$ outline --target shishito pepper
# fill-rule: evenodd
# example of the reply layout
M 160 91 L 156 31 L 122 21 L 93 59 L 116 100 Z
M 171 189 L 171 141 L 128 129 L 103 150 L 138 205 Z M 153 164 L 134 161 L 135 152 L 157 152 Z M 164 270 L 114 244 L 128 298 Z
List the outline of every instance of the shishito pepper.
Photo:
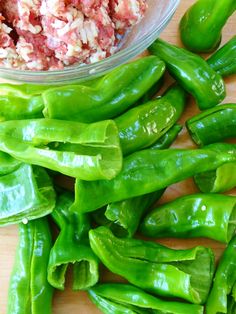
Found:
M 192 138 L 196 144 L 202 146 L 213 143 L 221 141 L 228 138 L 236 138 L 236 104 L 224 104 L 218 106 L 214 108 L 209 109 L 187 120 L 186 125 L 189 132 Z
M 75 189 L 75 202 L 72 209 L 81 212 L 86 212 L 93 211 L 107 204 L 146 194 L 160 190 L 168 186 L 193 176 L 197 173 L 213 170 L 226 163 L 236 161 L 236 145 L 232 144 L 212 144 L 201 149 L 167 149 L 163 150 L 149 149 L 140 151 L 127 156 L 124 160 L 122 171 L 113 180 L 103 180 L 90 182 L 81 180 L 76 180 Z
M 23 220 L 31 220 L 45 216 L 53 211 L 55 204 L 55 198 L 56 200 L 54 189 L 50 178 L 45 170 L 39 167 L 33 167 L 27 164 L 22 163 L 17 168 L 6 174 L 0 176 L 0 226 L 19 223 Z
M 25 119 L 42 118 L 43 114 L 44 105 L 41 95 L 40 97 L 42 91 L 45 90 L 45 87 L 36 86 L 28 84 L 26 85 L 20 85 L 0 84 L 0 121 L 21 119 Z
M 182 18 L 180 24 L 180 33 L 183 44 L 190 50 L 197 52 L 208 52 L 213 50 L 217 48 L 220 43 L 221 39 L 221 35 L 222 29 L 226 23 L 228 19 L 233 13 L 236 9 L 236 5 L 235 0 L 198 0 L 189 8 Z
M 123 154 L 127 155 L 138 150 L 151 146 L 154 143 L 174 125 L 181 116 L 185 107 L 186 99 L 186 95 L 183 89 L 177 85 L 170 88 L 162 97 L 131 109 L 119 117 L 115 119 L 116 124 L 118 128 Z
M 136 107 L 137 105 L 141 105 L 149 101 L 154 98 L 158 98 L 160 96 L 157 96 L 158 91 L 163 87 L 164 81 L 164 76 L 162 76 L 157 83 L 152 86 L 136 103 Z
M 132 237 L 137 230 L 141 219 L 144 214 L 149 208 L 153 204 L 161 197 L 165 190 L 160 190 L 149 194 L 127 199 L 119 202 L 109 203 L 105 210 L 99 210 L 93 215 L 97 223 L 109 226 L 115 235 Z M 183 127 L 179 125 L 175 125 L 156 142 L 150 149 L 163 149 L 168 148 L 172 144 L 179 132 Z
M 52 314 L 52 299 L 53 289 L 49 284 L 47 280 L 47 267 L 49 255 L 52 244 L 50 229 L 46 218 L 43 218 L 29 222 L 27 225 L 21 224 L 19 226 L 19 245 L 17 251 L 14 268 L 11 277 L 9 290 L 8 309 L 8 314 L 42 314 L 40 313 L 48 314 Z
M 21 162 L 15 159 L 9 155 L 3 152 L 0 152 L 0 175 L 2 176 L 14 171 L 15 170 L 21 165 Z
M 206 314 L 230 313 L 227 310 L 227 297 L 231 295 L 234 291 L 236 283 L 236 236 L 234 236 L 228 245 L 223 254 L 220 260 L 215 276 L 212 288 L 210 293 L 206 305 Z
M 141 231 L 144 235 L 157 238 L 164 237 L 189 238 L 196 237 L 207 237 L 221 242 L 228 243 L 236 232 L 236 197 L 218 194 L 194 194 L 177 198 L 176 200 L 158 207 L 153 210 L 146 216 L 141 225 Z
M 114 121 L 110 120 L 89 124 L 68 121 L 44 119 L 38 119 L 32 120 L 27 120 L 8 121 L 0 123 L 0 150 L 9 154 L 19 160 L 51 169 L 72 177 L 78 177 L 85 180 L 97 180 L 106 178 L 110 179 L 117 175 L 122 166 L 122 155 L 117 128 Z
M 187 50 L 170 44 L 162 40 L 158 39 L 150 46 L 149 50 L 154 54 L 161 58 L 166 64 L 167 69 L 170 73 L 186 91 L 193 95 L 196 100 L 198 105 L 201 110 L 207 109 L 217 105 L 225 98 L 226 94 L 225 85 L 222 77 L 213 70 L 211 68 L 203 58 Z
M 214 193 L 225 192 L 235 187 L 236 187 L 236 163 L 234 162 L 232 163 L 228 163 L 221 166 L 214 170 L 201 173 L 197 174 L 194 176 L 194 180 L 197 186 L 200 190 L 201 191 L 205 193 Z
M 128 109 L 146 93 L 163 76 L 165 69 L 165 64 L 158 58 L 154 56 L 148 56 L 127 64 L 123 65 L 112 71 L 102 78 L 95 86 L 73 85 L 69 85 L 48 90 L 43 93 L 43 98 L 45 106 L 44 115 L 49 118 L 76 121 L 88 123 L 109 119 L 119 115 Z
M 165 190 L 159 190 L 161 191 L 154 192 L 149 194 L 136 197 L 121 201 L 108 204 L 108 205 L 104 214 L 108 221 L 113 222 L 110 226 L 114 233 L 118 233 L 120 237 L 121 236 L 125 236 L 132 237 L 137 230 L 141 219 L 144 214 L 150 206 L 160 199 Z
M 236 36 L 235 36 L 230 40 L 223 46 L 210 57 L 207 61 L 207 62 L 213 70 L 214 70 L 219 74 L 223 76 L 228 76 L 232 74 L 236 74 Z
M 73 290 L 81 290 L 86 289 L 96 284 L 99 278 L 98 267 L 98 259 L 89 246 L 88 232 L 91 227 L 88 215 L 80 215 L 70 212 L 70 208 L 74 200 L 73 194 L 69 192 L 63 192 L 58 198 L 55 209 L 52 214 L 52 217 L 60 228 L 60 232 L 51 250 L 48 265 L 48 280 L 51 285 L 57 289 L 64 290 L 65 278 L 65 274 L 70 263 L 73 265 Z
M 175 140 L 182 129 L 183 128 L 182 125 L 176 124 L 170 129 L 159 139 L 149 148 L 154 149 L 165 149 L 171 146 L 171 145 Z
M 132 237 L 136 232 L 142 217 L 149 207 L 161 197 L 165 190 L 161 190 L 149 194 L 127 199 L 119 202 L 110 203 L 106 208 L 100 209 L 93 213 L 93 217 L 99 225 L 104 225 L 108 226 L 112 230 L 114 234 L 122 237 L 125 236 Z M 174 125 L 171 129 L 160 138 L 154 145 L 149 148 L 154 149 L 164 149 L 169 147 L 173 142 L 182 128 L 182 126 L 178 125 Z
M 174 250 L 155 243 L 134 239 L 117 239 L 107 227 L 100 227 L 94 230 L 90 230 L 89 235 L 90 243 L 93 250 L 107 268 L 114 273 L 124 277 L 131 283 L 149 292 L 168 297 L 179 297 L 196 304 L 201 304 L 205 302 L 210 288 L 214 270 L 214 255 L 212 250 L 200 246 L 192 249 L 184 250 Z
M 128 284 L 116 284 L 100 284 L 88 290 L 89 297 L 92 301 L 103 313 L 108 314 L 138 314 L 149 314 L 153 313 L 164 314 L 203 314 L 203 307 L 198 305 L 189 304 L 178 302 L 170 302 L 159 299 L 145 292 L 138 288 Z

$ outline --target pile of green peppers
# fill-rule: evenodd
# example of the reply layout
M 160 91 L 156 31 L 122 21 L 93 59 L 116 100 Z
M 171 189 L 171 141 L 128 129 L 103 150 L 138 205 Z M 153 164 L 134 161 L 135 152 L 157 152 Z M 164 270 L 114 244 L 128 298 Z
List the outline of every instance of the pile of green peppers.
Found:
M 193 52 L 215 51 L 220 44 L 222 27 L 236 9 L 235 0 L 197 0 L 180 21 L 180 36 L 187 50 L 158 39 L 149 47 L 150 55 L 121 66 L 93 82 L 62 86 L 45 86 L 0 84 L 0 226 L 19 224 L 19 243 L 9 288 L 8 314 L 33 314 L 52 313 L 52 301 L 54 289 L 64 290 L 68 268 L 72 267 L 72 289 L 76 291 L 85 290 L 91 300 L 104 314 L 201 314 L 236 314 L 236 196 L 220 194 L 236 187 L 236 104 L 220 104 L 226 96 L 225 77 L 236 73 L 236 36 L 206 60 Z M 140 235 L 155 238 L 171 237 L 180 238 L 206 237 L 224 243 L 226 247 L 217 267 L 213 250 L 202 245 L 186 249 L 172 249 L 156 242 L 140 239 Z M 186 128 L 197 149 L 170 148 L 183 128 L 179 123 L 187 105 L 188 93 L 194 97 L 197 105 L 202 112 L 187 120 Z M 192 178 L 200 192 L 182 196 L 172 201 L 161 205 L 157 203 L 168 187 L 188 178 Z M 100 263 L 113 273 L 123 277 L 128 283 L 100 283 Z M 58 173 L 74 179 L 74 192 L 63 189 L 56 179 Z M 166 68 L 175 81 L 164 93 L 160 93 Z

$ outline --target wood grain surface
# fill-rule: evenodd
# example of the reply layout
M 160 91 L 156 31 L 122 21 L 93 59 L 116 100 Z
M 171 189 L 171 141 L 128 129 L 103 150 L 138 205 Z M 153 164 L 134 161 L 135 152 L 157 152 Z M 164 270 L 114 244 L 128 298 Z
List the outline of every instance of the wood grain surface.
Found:
M 15 252 L 18 239 L 16 226 L 12 226 L 8 227 L 0 228 L 0 284 L 1 288 L 0 297 L 0 314 L 5 314 L 7 306 L 7 299 L 9 279 L 14 260 Z M 67 287 L 64 292 L 55 292 L 53 303 L 53 314 L 77 313 L 81 314 L 100 313 L 89 300 L 85 292 L 72 292 L 70 282 L 70 276 L 68 276 Z M 169 41 L 169 42 L 181 45 L 178 32 L 178 24 L 181 17 L 185 11 L 194 1 L 192 0 L 182 0 L 176 13 L 164 32 L 162 33 L 161 37 Z M 200 244 L 211 247 L 215 250 L 217 260 L 222 252 L 224 245 L 216 242 L 205 239 L 184 240 L 168 239 L 164 239 L 158 242 L 160 242 L 174 248 L 189 248 Z M 169 187 L 160 202 L 165 202 L 173 199 L 179 196 L 191 193 L 197 191 L 192 180 L 188 180 Z M 226 79 L 227 91 L 227 97 L 224 101 L 224 103 L 231 102 L 236 102 L 236 76 L 232 76 Z M 236 15 L 231 17 L 224 29 L 223 34 L 222 44 L 232 37 L 236 32 Z M 174 145 L 176 147 L 195 147 L 188 136 L 185 127 Z M 181 120 L 182 123 L 189 117 L 197 113 L 198 111 L 193 100 L 190 100 L 184 116 Z M 109 273 L 106 269 L 102 268 L 102 281 L 114 281 L 118 278 Z M 235 189 L 228 194 L 236 195 L 236 191 Z

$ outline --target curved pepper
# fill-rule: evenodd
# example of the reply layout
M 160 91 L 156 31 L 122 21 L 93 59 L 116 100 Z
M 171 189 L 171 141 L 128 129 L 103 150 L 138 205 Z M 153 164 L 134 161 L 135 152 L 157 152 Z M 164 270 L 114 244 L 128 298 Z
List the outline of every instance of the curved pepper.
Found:
M 34 90 L 31 85 L 20 85 L 0 84 L 0 121 L 10 120 L 23 119 L 42 118 L 43 116 L 44 103 L 40 95 L 40 87 L 34 87 Z
M 200 109 L 203 110 L 210 108 L 220 103 L 226 97 L 226 91 L 224 82 L 221 76 L 211 69 L 211 68 L 203 58 L 187 50 L 170 44 L 162 40 L 158 39 L 150 46 L 149 50 L 154 54 L 161 58 L 166 64 L 167 69 L 170 73 L 186 91 L 193 95 Z
M 125 236 L 132 237 L 136 232 L 141 219 L 143 215 L 149 207 L 161 197 L 165 190 L 161 190 L 149 194 L 127 199 L 122 201 L 108 204 L 107 208 L 98 210 L 93 213 L 93 217 L 98 224 L 107 226 L 111 229 L 114 234 L 121 237 Z M 175 139 L 179 132 L 183 127 L 179 125 L 175 125 L 157 141 L 154 145 L 149 148 L 154 149 L 161 149 L 168 148 L 172 143 Z
M 186 125 L 190 135 L 196 144 L 202 146 L 213 143 L 221 141 L 228 138 L 232 138 L 236 137 L 236 104 L 224 104 L 218 106 L 214 108 L 209 109 L 187 120 Z
M 194 194 L 178 198 L 171 202 L 158 207 L 151 211 L 142 222 L 140 230 L 146 236 L 158 238 L 163 237 L 189 238 L 200 237 L 207 237 L 221 242 L 228 243 L 236 232 L 236 197 L 217 194 L 216 195 L 208 194 Z
M 221 166 L 214 170 L 201 173 L 197 174 L 194 176 L 194 180 L 197 186 L 200 190 L 201 191 L 205 193 L 214 193 L 225 192 L 230 190 L 235 187 L 236 187 L 236 163 L 234 162 L 232 163 L 228 163 Z
M 125 236 L 132 237 L 137 230 L 141 219 L 143 215 L 150 207 L 153 204 L 164 194 L 164 189 L 159 191 L 155 192 L 145 195 L 128 199 L 123 201 L 119 202 L 112 203 L 107 206 L 105 213 L 106 218 L 111 222 L 118 226 L 118 232 L 119 236 Z M 116 235 L 116 231 L 114 231 L 111 224 L 111 228 Z
M 122 237 L 125 236 L 132 237 L 137 230 L 141 218 L 147 209 L 156 201 L 160 198 L 164 191 L 165 190 L 161 190 L 149 194 L 127 199 L 122 201 L 108 204 L 107 208 L 103 208 L 93 212 L 93 217 L 96 223 L 100 225 L 104 225 L 109 227 L 115 235 Z M 169 147 L 173 142 L 177 136 L 180 131 L 182 130 L 182 126 L 176 124 L 166 133 L 152 146 L 149 148 L 154 149 L 164 149 Z
M 198 305 L 187 304 L 179 302 L 170 302 L 159 299 L 153 296 L 148 294 L 140 289 L 128 284 L 100 284 L 88 290 L 89 297 L 92 301 L 103 313 L 108 314 L 119 314 L 123 313 L 130 314 L 135 314 L 137 313 L 142 314 L 152 313 L 156 310 L 160 314 L 203 314 L 203 307 Z
M 182 88 L 175 86 L 168 90 L 166 94 L 162 97 L 131 109 L 122 115 L 115 119 L 116 124 L 118 128 L 123 154 L 127 155 L 141 149 L 148 147 L 154 143 L 174 125 L 183 113 L 186 101 L 186 95 Z
M 8 314 L 24 314 L 28 313 L 33 314 L 42 314 L 40 313 L 48 314 L 52 314 L 52 299 L 53 289 L 47 281 L 47 265 L 52 242 L 49 226 L 46 218 L 36 220 L 32 221 L 25 225 L 20 223 L 19 228 L 19 243 L 15 263 L 10 282 L 8 304 Z
M 76 180 L 75 189 L 75 202 L 72 208 L 81 212 L 86 212 L 93 211 L 107 204 L 150 193 L 161 189 L 195 175 L 195 174 L 215 169 L 226 163 L 236 161 L 236 145 L 232 144 L 213 144 L 200 149 L 169 149 L 163 150 L 149 149 L 140 151 L 127 156 L 124 160 L 123 167 L 120 173 L 112 180 L 89 181 Z
M 143 289 L 153 293 L 167 297 L 179 297 L 193 303 L 200 304 L 205 302 L 210 288 L 214 270 L 214 255 L 211 250 L 200 246 L 189 250 L 173 250 L 156 243 L 133 239 L 120 239 L 115 237 L 107 227 L 100 227 L 94 230 L 90 230 L 89 236 L 91 248 L 109 270 L 123 277 L 133 284 Z
M 45 170 L 39 167 L 35 167 L 22 163 L 18 168 L 7 174 L 0 176 L 0 226 L 19 223 L 24 219 L 26 221 L 45 216 L 52 212 L 55 206 L 55 192 L 50 178 Z
M 217 48 L 220 43 L 221 39 L 221 35 L 222 29 L 226 23 L 228 19 L 233 13 L 236 9 L 235 0 L 198 0 L 189 8 L 182 18 L 180 24 L 180 33 L 183 44 L 190 50 L 197 52 L 209 52 Z
M 206 305 L 206 314 L 228 313 L 227 310 L 227 296 L 233 292 L 233 288 L 236 283 L 236 236 L 230 241 L 230 242 L 224 252 L 220 260 L 215 276 L 212 289 L 209 295 Z
M 139 105 L 145 104 L 146 103 L 154 98 L 154 99 L 160 97 L 158 96 L 157 95 L 158 91 L 163 87 L 164 83 L 164 76 L 162 76 L 157 82 L 157 83 L 152 86 L 136 103 L 136 106 Z
M 96 284 L 99 278 L 98 267 L 98 260 L 89 245 L 88 232 L 91 228 L 88 215 L 80 215 L 70 212 L 70 208 L 74 200 L 73 194 L 69 192 L 65 192 L 59 196 L 56 206 L 52 214 L 53 219 L 55 220 L 60 229 L 60 232 L 51 250 L 48 265 L 48 282 L 54 287 L 61 290 L 64 290 L 65 278 L 65 274 L 70 263 L 73 264 L 73 290 L 81 290 L 86 289 Z
M 151 146 L 149 147 L 152 149 L 165 149 L 171 146 L 172 143 L 174 142 L 178 135 L 181 131 L 183 127 L 181 126 L 183 125 L 176 124 L 172 127 L 159 139 Z
M 72 85 L 50 89 L 42 94 L 45 105 L 44 116 L 49 118 L 76 121 L 88 123 L 109 119 L 119 115 L 128 109 L 146 93 L 161 77 L 164 73 L 165 69 L 164 63 L 158 58 L 154 56 L 149 56 L 121 66 L 112 71 L 105 76 L 94 86 Z
M 9 155 L 3 152 L 0 152 L 0 176 L 5 175 L 9 173 L 14 171 L 20 167 L 21 163 L 21 162 L 15 159 Z
M 24 120 L 1 122 L 0 126 L 0 150 L 4 151 L 19 160 L 51 169 L 72 177 L 78 177 L 85 180 L 97 180 L 106 178 L 110 179 L 117 175 L 122 166 L 122 155 L 117 128 L 114 121 L 110 120 L 94 123 L 89 125 L 76 122 L 58 120 L 42 119 Z
M 223 46 L 210 57 L 207 61 L 211 68 L 219 74 L 223 76 L 228 76 L 232 74 L 236 74 L 236 36 L 235 36 L 230 40 Z

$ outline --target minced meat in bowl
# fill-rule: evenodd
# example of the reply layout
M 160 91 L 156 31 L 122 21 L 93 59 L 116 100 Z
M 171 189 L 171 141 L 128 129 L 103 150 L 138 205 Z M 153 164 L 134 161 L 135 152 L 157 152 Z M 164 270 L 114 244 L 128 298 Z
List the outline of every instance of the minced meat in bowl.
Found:
M 134 57 L 147 48 L 155 39 L 173 15 L 179 1 L 175 0 L 166 1 L 162 0 L 0 0 L 0 72 L 1 78 L 22 82 L 29 82 L 41 84 L 57 84 L 88 79 L 101 75 Z

